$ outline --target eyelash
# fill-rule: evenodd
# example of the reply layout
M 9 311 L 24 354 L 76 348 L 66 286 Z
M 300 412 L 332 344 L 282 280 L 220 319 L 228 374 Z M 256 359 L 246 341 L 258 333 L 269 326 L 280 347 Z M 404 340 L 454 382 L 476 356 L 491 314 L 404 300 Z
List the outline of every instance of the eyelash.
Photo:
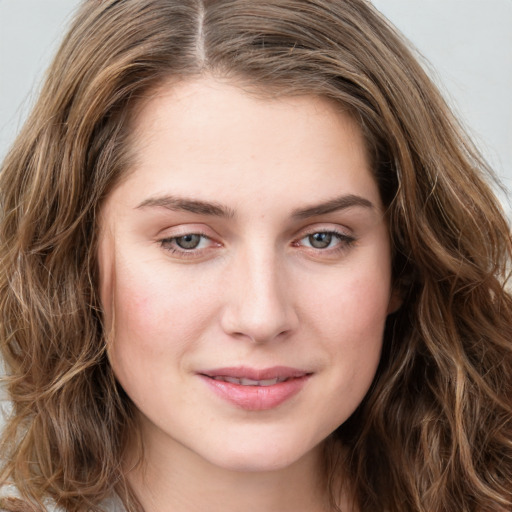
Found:
M 356 242 L 356 238 L 345 233 L 334 230 L 315 230 L 304 234 L 299 238 L 292 242 L 292 246 L 297 247 L 303 247 L 309 251 L 332 255 L 345 251 L 349 248 Z M 209 236 L 201 232 L 189 232 L 177 236 L 164 238 L 158 241 L 161 247 L 172 254 L 185 258 L 196 258 L 202 256 L 203 252 L 210 247 L 194 247 L 189 249 L 181 248 L 175 244 L 177 240 L 192 236 L 199 236 L 202 240 L 206 240 L 215 243 Z M 332 237 L 329 241 L 328 246 L 324 248 L 317 248 L 301 244 L 300 242 L 315 235 L 327 235 Z M 329 246 L 334 238 L 339 242 L 335 244 L 333 248 Z M 220 247 L 220 242 L 215 244 Z M 199 245 L 202 243 L 200 239 Z
M 178 235 L 179 236 L 169 237 L 159 240 L 159 243 L 162 248 L 172 254 L 176 254 L 182 257 L 186 258 L 190 258 L 197 257 L 199 251 L 202 251 L 206 248 L 195 248 L 187 249 L 181 248 L 175 244 L 178 239 L 182 239 L 188 236 L 198 236 L 205 240 L 213 241 L 210 237 L 205 234 L 201 232 L 191 232 Z M 201 240 L 199 243 L 201 244 Z
M 291 245 L 298 246 L 302 246 L 309 250 L 326 254 L 336 254 L 344 251 L 351 247 L 356 242 L 356 238 L 340 231 L 332 230 L 315 230 L 304 234 Z M 331 237 L 327 247 L 323 248 L 317 248 L 300 244 L 300 242 L 306 239 L 309 239 L 315 235 L 327 235 Z M 328 247 L 335 238 L 337 242 L 334 247 Z

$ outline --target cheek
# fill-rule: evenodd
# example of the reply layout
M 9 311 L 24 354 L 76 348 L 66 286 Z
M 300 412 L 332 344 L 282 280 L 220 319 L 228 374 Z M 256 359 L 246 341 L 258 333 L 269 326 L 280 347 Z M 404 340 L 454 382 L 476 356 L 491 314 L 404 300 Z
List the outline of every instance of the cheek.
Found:
M 195 283 L 188 272 L 180 271 L 170 274 L 166 266 L 148 262 L 135 267 L 118 260 L 116 266 L 116 275 L 112 290 L 115 353 L 120 357 L 125 354 L 138 359 L 138 365 L 146 364 L 171 364 L 171 359 L 191 349 L 201 341 L 201 337 L 216 309 L 215 295 L 205 283 Z
M 335 414 L 335 421 L 343 422 L 353 411 L 363 398 L 372 382 L 379 363 L 390 297 L 390 273 L 387 267 L 380 264 L 365 265 L 361 264 L 353 267 L 349 265 L 330 276 L 330 280 L 310 282 L 316 293 L 300 293 L 305 298 L 302 304 L 303 311 L 314 312 L 314 316 L 310 317 L 315 330 L 313 337 L 322 341 L 323 347 L 330 357 L 329 388 L 334 391 L 328 403 L 318 404 L 325 414 Z M 335 404 L 331 411 L 325 409 Z M 335 411 L 341 411 L 338 417 Z
M 312 282 L 308 293 L 300 292 L 303 299 L 301 309 L 313 316 L 315 323 L 331 333 L 330 338 L 344 339 L 348 336 L 358 339 L 362 343 L 371 343 L 375 337 L 372 333 L 382 333 L 384 324 L 387 317 L 391 292 L 389 275 L 378 270 L 369 272 L 359 272 L 355 269 L 348 268 L 343 270 L 332 279 L 324 283 Z M 308 285 L 305 279 L 302 284 Z
M 326 436 L 350 417 L 360 404 L 370 388 L 375 376 L 381 356 L 384 329 L 387 316 L 387 294 L 376 295 L 374 288 L 372 294 L 362 293 L 366 286 L 360 281 L 356 279 L 347 282 L 344 291 L 330 296 L 330 302 L 325 302 L 321 315 L 324 328 L 321 334 L 323 340 L 325 353 L 329 354 L 329 370 L 325 375 L 324 387 L 326 391 L 322 399 L 316 402 L 315 409 L 311 411 L 312 417 L 326 418 L 324 435 Z
M 349 376 L 348 381 L 356 386 L 361 385 L 365 387 L 370 385 L 380 359 L 384 330 L 387 317 L 388 293 L 379 293 L 372 287 L 365 287 L 363 282 L 357 280 L 347 284 L 345 291 L 338 299 L 337 304 L 330 307 L 327 313 L 333 319 L 329 338 L 331 342 L 331 350 L 338 367 Z
M 169 293 L 165 294 L 156 280 L 145 279 L 142 272 L 131 275 L 118 266 L 115 284 L 112 288 L 112 317 L 113 329 L 108 352 L 110 363 L 119 382 L 135 403 L 141 405 L 150 395 L 157 397 L 161 390 L 172 385 L 170 375 L 178 372 L 170 371 L 180 366 L 185 349 L 183 331 L 184 318 L 175 313 L 180 306 L 178 298 Z M 181 332 L 182 336 L 176 336 L 175 332 Z M 176 325 L 179 321 L 182 325 Z

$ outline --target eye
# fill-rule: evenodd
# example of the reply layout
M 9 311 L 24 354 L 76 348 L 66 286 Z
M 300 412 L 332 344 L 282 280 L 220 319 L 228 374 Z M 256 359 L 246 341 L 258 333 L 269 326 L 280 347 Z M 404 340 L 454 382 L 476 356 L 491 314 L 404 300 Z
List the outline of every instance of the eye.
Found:
M 188 234 L 181 236 L 174 239 L 176 245 L 182 249 L 188 250 L 192 249 L 196 249 L 201 243 L 202 235 L 196 234 Z
M 172 253 L 186 255 L 192 255 L 202 251 L 203 249 L 207 249 L 216 243 L 206 235 L 199 233 L 185 233 L 185 234 L 173 237 L 165 238 L 159 241 L 160 245 L 166 250 Z
M 310 246 L 319 249 L 324 249 L 329 247 L 333 239 L 333 233 L 327 232 L 321 232 L 308 235 L 307 239 Z
M 297 241 L 294 245 L 322 251 L 323 250 L 343 250 L 355 242 L 355 238 L 343 233 L 335 231 L 315 231 L 317 232 L 310 233 Z

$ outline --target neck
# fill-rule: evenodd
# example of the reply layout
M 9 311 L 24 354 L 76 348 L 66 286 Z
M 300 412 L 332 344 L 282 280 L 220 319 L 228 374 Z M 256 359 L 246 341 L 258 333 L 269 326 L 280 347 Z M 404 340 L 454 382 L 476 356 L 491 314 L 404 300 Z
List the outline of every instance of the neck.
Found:
M 128 473 L 128 480 L 140 502 L 146 512 L 198 512 L 206 510 L 210 512 L 291 512 L 328 512 L 329 508 L 322 457 L 322 446 L 318 447 L 290 465 L 279 469 L 259 471 L 246 471 L 220 467 L 211 463 L 181 444 L 162 439 L 158 440 L 153 436 L 149 444 L 145 439 L 144 460 Z

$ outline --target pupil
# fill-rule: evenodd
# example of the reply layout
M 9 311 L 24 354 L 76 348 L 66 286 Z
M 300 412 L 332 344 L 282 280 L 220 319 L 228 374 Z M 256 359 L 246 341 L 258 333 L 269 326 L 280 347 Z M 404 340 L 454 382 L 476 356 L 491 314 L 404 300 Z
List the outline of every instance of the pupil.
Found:
M 201 235 L 195 234 L 188 234 L 183 236 L 176 238 L 176 243 L 180 248 L 185 249 L 192 249 L 196 248 L 199 244 L 201 239 Z
M 309 241 L 312 247 L 316 248 L 321 249 L 325 248 L 329 246 L 332 240 L 332 234 L 328 233 L 316 233 L 309 236 Z

